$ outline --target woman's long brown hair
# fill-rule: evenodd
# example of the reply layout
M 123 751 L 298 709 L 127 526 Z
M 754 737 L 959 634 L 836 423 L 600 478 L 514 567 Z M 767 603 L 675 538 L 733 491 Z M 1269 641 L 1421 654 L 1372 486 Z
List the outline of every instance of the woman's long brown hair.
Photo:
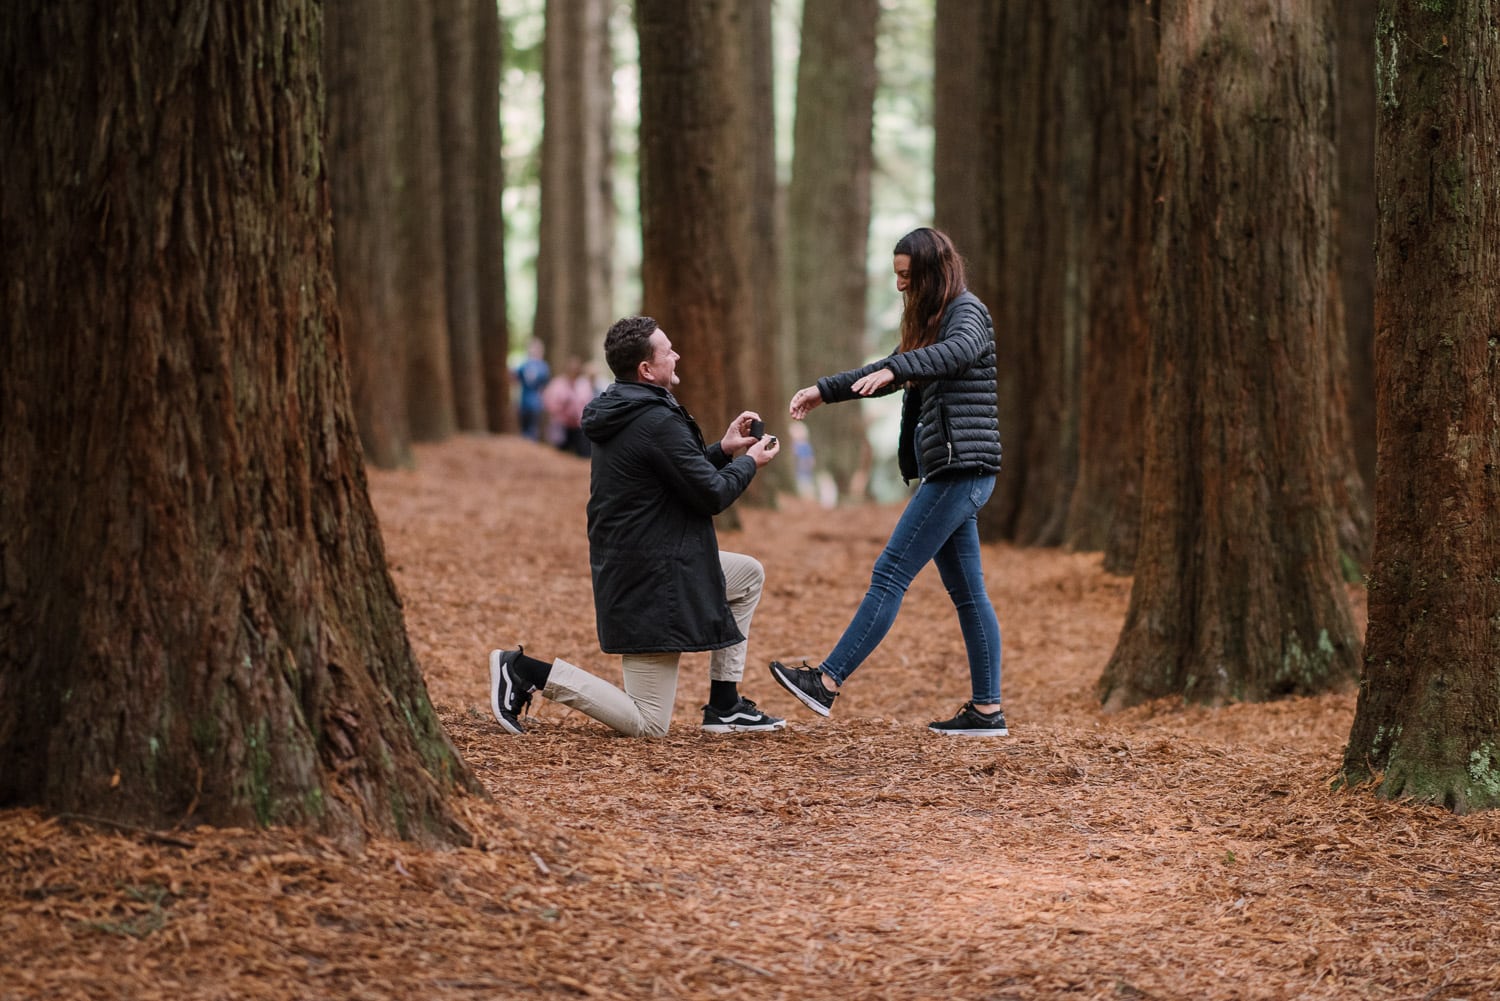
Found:
M 966 279 L 962 261 L 949 237 L 936 229 L 923 227 L 906 234 L 896 244 L 893 255 L 907 255 L 910 260 L 908 287 L 904 295 L 899 351 L 903 352 L 930 345 L 938 339 L 942 314 L 947 304 L 966 289 Z

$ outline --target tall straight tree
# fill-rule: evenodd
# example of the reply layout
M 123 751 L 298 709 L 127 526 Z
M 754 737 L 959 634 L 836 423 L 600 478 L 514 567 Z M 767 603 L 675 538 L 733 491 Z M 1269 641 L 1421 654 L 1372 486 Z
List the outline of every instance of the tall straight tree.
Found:
M 1080 67 L 1074 57 L 1079 45 L 1080 5 L 1020 0 L 994 5 L 991 23 L 982 33 L 987 49 L 982 71 L 989 82 L 979 110 L 988 158 L 994 162 L 980 173 L 981 197 L 994 203 L 982 216 L 999 222 L 998 244 L 958 248 L 975 265 L 978 288 L 992 291 L 989 306 L 996 326 L 1000 429 L 1006 464 L 993 498 L 980 515 L 982 535 L 1032 545 L 1059 545 L 1076 474 L 1081 325 L 1070 284 L 1084 201 L 1075 157 L 1087 133 L 1077 127 Z
M 712 440 L 744 408 L 768 415 L 782 412 L 785 402 L 770 392 L 765 374 L 779 370 L 775 239 L 767 240 L 766 213 L 774 212 L 774 145 L 765 59 L 769 52 L 769 0 L 706 0 L 685 5 L 675 0 L 638 0 L 636 11 L 641 57 L 640 175 L 643 253 L 642 268 L 644 310 L 660 322 L 683 358 L 678 395 Z
M 793 385 L 780 387 L 786 397 L 815 377 L 856 366 L 863 356 L 868 285 L 867 262 L 873 156 L 872 138 L 879 0 L 804 0 L 794 133 L 794 159 L 787 199 L 788 259 L 786 270 L 793 322 Z M 859 407 L 836 407 L 806 426 L 820 467 L 831 474 L 841 495 L 846 497 L 866 452 L 866 428 Z
M 1082 34 L 1089 42 L 1087 89 L 1083 105 L 1087 133 L 1093 137 L 1090 179 L 1086 188 L 1087 232 L 1079 247 L 1078 272 L 1087 294 L 1078 425 L 1078 473 L 1068 512 L 1065 542 L 1074 549 L 1104 551 L 1104 567 L 1114 573 L 1132 572 L 1140 529 L 1140 494 L 1144 449 L 1148 317 L 1151 291 L 1152 187 L 1156 157 L 1157 106 L 1156 87 L 1157 28 L 1155 10 L 1134 0 L 1107 0 L 1085 8 L 1090 20 Z
M 1349 397 L 1350 424 L 1359 473 L 1368 490 L 1375 482 L 1376 431 L 1373 359 L 1376 214 L 1375 179 L 1375 0 L 1341 0 L 1337 3 L 1338 169 L 1339 183 L 1338 213 L 1342 310 L 1348 343 Z
M 989 94 L 997 41 L 992 35 L 1003 25 L 999 13 L 1003 0 L 936 0 L 934 32 L 933 114 L 934 223 L 949 235 L 966 260 L 970 289 L 992 309 L 998 309 L 998 249 L 1002 243 L 998 200 L 988 196 L 990 174 L 995 170 L 997 127 Z M 1010 444 L 1002 432 L 1002 447 Z
M 88 1 L 38 0 L 0 8 L 0 136 L 8 153 L 0 212 L 4 230 L 4 335 L 0 352 L 0 761 L 0 804 L 28 803 L 146 826 L 290 824 L 355 838 L 368 831 L 437 839 L 465 837 L 446 799 L 454 790 L 479 788 L 439 725 L 410 647 L 368 494 L 348 390 L 335 305 L 321 129 L 321 6 L 304 0 L 118 5 L 105 20 Z
M 486 426 L 477 267 L 477 181 L 475 169 L 478 138 L 474 127 L 472 79 L 475 58 L 474 5 L 492 0 L 435 0 L 431 6 L 436 58 L 438 119 L 448 341 L 456 419 L 459 430 L 483 430 Z
M 442 165 L 438 122 L 437 63 L 433 21 L 427 0 L 396 0 L 399 22 L 397 69 L 403 85 L 394 109 L 397 115 L 397 187 L 400 195 L 394 207 L 398 217 L 395 248 L 402 287 L 398 305 L 405 346 L 407 405 L 413 440 L 423 442 L 440 441 L 452 435 L 457 427 L 451 360 L 448 347 L 447 286 L 444 244 Z
M 1373 344 L 1375 204 L 1374 179 L 1374 0 L 1345 0 L 1336 5 L 1336 147 L 1338 186 L 1336 205 L 1337 258 L 1332 276 L 1339 293 L 1330 301 L 1335 313 L 1330 329 L 1333 364 L 1328 393 L 1337 406 L 1329 408 L 1330 434 L 1336 441 L 1349 441 L 1349 447 L 1340 450 L 1329 470 L 1339 517 L 1338 532 L 1348 578 L 1357 580 L 1369 561 L 1371 546 L 1371 492 L 1374 483 L 1375 443 Z
M 605 0 L 547 0 L 543 52 L 544 110 L 541 150 L 540 215 L 536 268 L 537 288 L 534 334 L 546 345 L 555 370 L 571 358 L 587 359 L 598 353 L 604 332 L 612 320 L 613 196 L 611 182 L 612 59 L 609 38 L 609 3 Z
M 749 290 L 745 336 L 728 336 L 739 393 L 775 427 L 786 402 L 782 348 L 783 298 L 781 294 L 782 198 L 777 173 L 775 143 L 773 27 L 771 2 L 760 0 L 737 7 L 731 26 L 744 61 L 744 92 L 733 127 L 744 134 L 740 141 L 749 196 L 736 203 L 737 215 L 733 228 L 746 264 Z M 792 462 L 774 464 L 756 477 L 745 497 L 750 503 L 769 503 L 791 483 Z
M 474 11 L 474 59 L 471 86 L 475 140 L 475 267 L 481 376 L 486 428 L 493 433 L 518 429 L 519 419 L 510 402 L 509 341 L 504 270 L 503 171 L 500 120 L 500 90 L 502 51 L 502 35 L 497 2 L 477 2 Z
M 1334 173 L 1328 0 L 1295 0 L 1249 5 L 1233 0 L 1172 0 L 1161 5 L 1160 91 L 1162 131 L 1159 198 L 1162 212 L 1155 243 L 1141 535 L 1127 622 L 1098 686 L 1107 708 L 1176 694 L 1203 704 L 1316 692 L 1355 677 L 1360 648 L 1340 570 L 1332 491 L 1327 473 L 1336 447 L 1327 434 L 1331 250 Z
M 411 463 L 404 357 L 405 339 L 398 302 L 404 287 L 398 279 L 396 228 L 398 223 L 397 114 L 403 97 L 398 75 L 392 73 L 399 33 L 395 0 L 332 0 L 326 5 L 324 63 L 327 92 L 329 183 L 335 230 L 334 251 L 340 315 L 348 357 L 355 415 L 368 461 L 384 469 Z
M 1500 286 L 1500 191 L 1500 92 L 1492 83 L 1500 63 L 1499 10 L 1493 0 L 1461 0 L 1441 5 L 1404 0 L 1382 0 L 1378 17 L 1379 117 L 1376 171 L 1380 200 L 1376 295 L 1376 345 L 1378 453 L 1375 498 L 1376 526 L 1364 678 L 1343 766 L 1349 783 L 1375 782 L 1379 796 L 1435 802 L 1458 812 L 1500 806 L 1500 411 Z

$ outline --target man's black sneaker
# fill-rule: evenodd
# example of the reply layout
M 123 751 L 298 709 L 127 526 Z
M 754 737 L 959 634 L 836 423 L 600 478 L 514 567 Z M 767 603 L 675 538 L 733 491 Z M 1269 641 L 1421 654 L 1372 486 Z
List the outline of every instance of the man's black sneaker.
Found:
M 719 710 L 710 705 L 703 706 L 703 722 L 701 728 L 706 733 L 721 733 L 771 731 L 781 730 L 786 726 L 785 720 L 771 716 L 758 709 L 754 702 L 742 696 L 733 708 L 726 710 Z
M 523 648 L 512 650 L 491 650 L 489 658 L 491 704 L 494 715 L 501 727 L 511 734 L 523 734 L 524 730 L 519 718 L 521 713 L 531 702 L 531 690 L 516 677 L 514 666 L 516 660 L 521 656 Z
M 826 689 L 820 670 L 805 668 L 791 668 L 772 660 L 770 668 L 773 678 L 785 689 L 810 709 L 821 716 L 829 716 L 834 701 L 839 693 Z
M 1009 734 L 1003 710 L 997 710 L 991 714 L 984 714 L 977 711 L 972 701 L 965 703 L 958 713 L 951 719 L 929 723 L 928 729 L 940 733 L 953 735 L 1003 737 Z

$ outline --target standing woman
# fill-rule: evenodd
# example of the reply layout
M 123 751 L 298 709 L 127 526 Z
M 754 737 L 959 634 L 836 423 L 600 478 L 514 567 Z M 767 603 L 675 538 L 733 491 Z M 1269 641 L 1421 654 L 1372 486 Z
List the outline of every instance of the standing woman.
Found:
M 799 421 L 819 405 L 881 395 L 905 388 L 897 456 L 903 478 L 921 480 L 874 566 L 869 590 L 834 649 L 817 668 L 791 668 L 775 661 L 769 666 L 776 681 L 814 712 L 827 717 L 841 686 L 887 635 L 911 582 L 928 562 L 935 563 L 956 610 L 965 643 L 971 682 L 971 697 L 953 718 L 928 724 L 935 732 L 972 736 L 1006 736 L 1008 732 L 1001 705 L 1001 639 L 997 617 L 985 587 L 976 515 L 992 494 L 1002 460 L 997 418 L 994 330 L 986 307 L 966 287 L 963 264 L 950 239 L 940 231 L 923 227 L 904 236 L 893 249 L 896 286 L 904 300 L 898 351 L 864 367 L 825 377 L 794 394 L 789 414 Z

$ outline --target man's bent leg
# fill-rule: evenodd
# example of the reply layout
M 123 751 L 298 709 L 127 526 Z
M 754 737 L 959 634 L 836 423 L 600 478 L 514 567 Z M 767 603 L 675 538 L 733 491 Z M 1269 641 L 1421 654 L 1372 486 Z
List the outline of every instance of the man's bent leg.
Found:
M 728 604 L 741 634 L 748 640 L 752 618 L 762 595 L 764 580 L 764 568 L 758 560 L 742 554 L 720 551 L 720 559 L 725 579 Z M 738 683 L 743 678 L 748 642 L 741 642 L 733 646 L 712 652 L 710 660 L 710 679 L 716 681 L 732 681 Z
M 623 690 L 563 660 L 555 660 L 542 693 L 547 699 L 572 707 L 627 736 L 658 736 L 666 734 L 673 708 L 679 653 L 648 655 L 626 655 L 622 664 L 625 686 Z
M 661 653 L 657 654 L 631 654 L 622 656 L 622 671 L 625 690 L 637 710 L 643 730 L 636 735 L 653 736 L 666 736 L 672 718 L 678 675 L 680 653 Z

